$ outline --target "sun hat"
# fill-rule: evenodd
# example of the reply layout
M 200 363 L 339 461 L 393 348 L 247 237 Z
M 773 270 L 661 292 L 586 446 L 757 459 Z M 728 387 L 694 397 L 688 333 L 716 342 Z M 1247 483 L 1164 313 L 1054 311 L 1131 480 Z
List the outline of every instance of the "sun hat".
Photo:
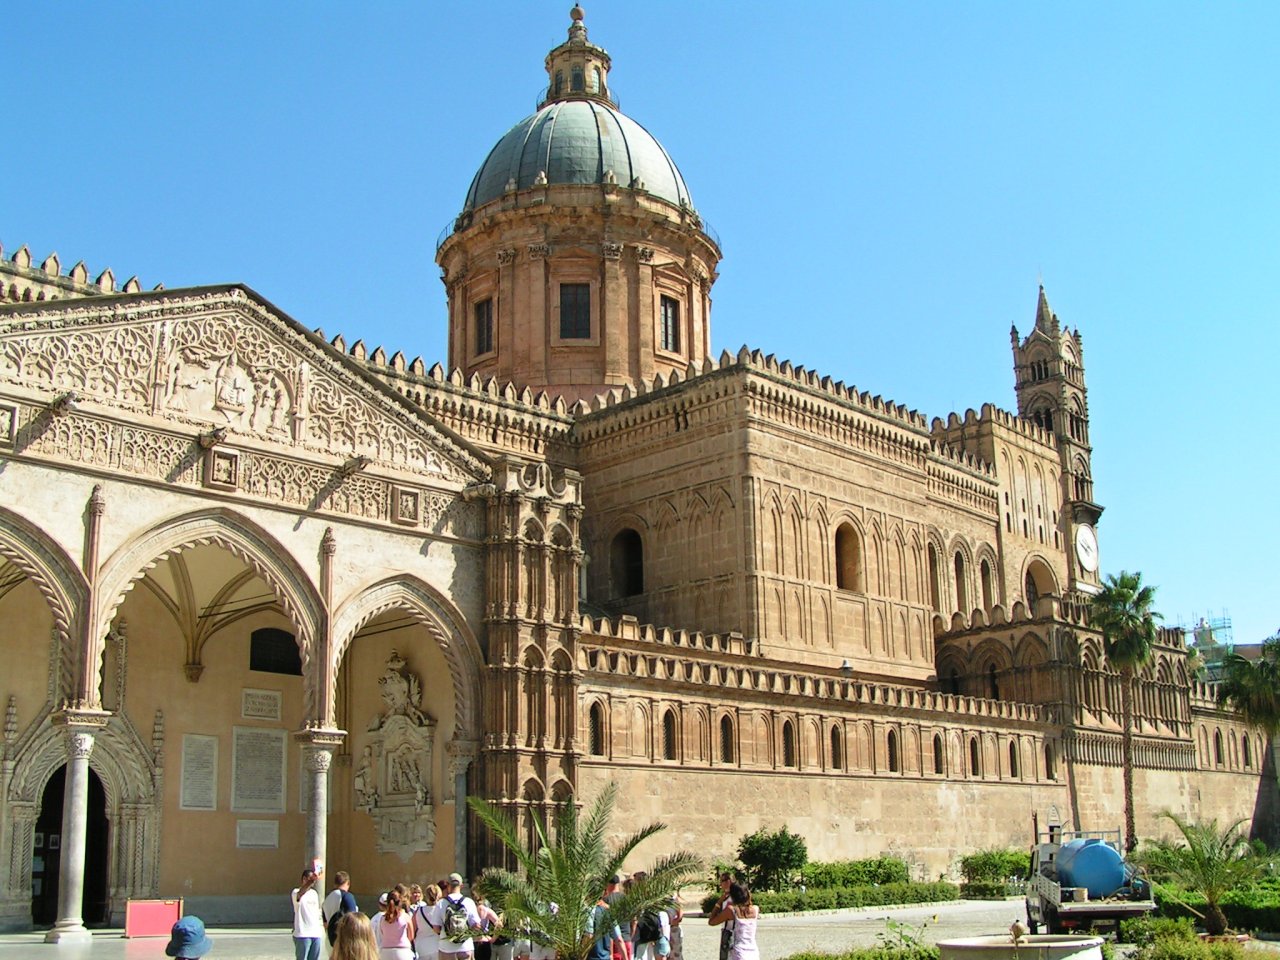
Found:
M 170 957 L 187 958 L 199 958 L 210 951 L 213 944 L 206 934 L 204 923 L 196 916 L 190 915 L 182 918 L 172 926 L 170 941 L 165 949 L 165 954 Z
M 462 877 L 459 873 L 455 872 L 449 875 L 449 881 L 451 885 L 460 885 L 464 882 Z

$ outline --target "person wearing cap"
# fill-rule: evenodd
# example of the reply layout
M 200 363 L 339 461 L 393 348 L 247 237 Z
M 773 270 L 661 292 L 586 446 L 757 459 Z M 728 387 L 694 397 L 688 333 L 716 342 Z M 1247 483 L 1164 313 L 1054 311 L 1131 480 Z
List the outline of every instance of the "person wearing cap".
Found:
M 198 960 L 211 950 L 213 944 L 207 935 L 202 920 L 193 914 L 181 918 L 171 929 L 171 938 L 165 949 L 166 956 L 185 960 Z
M 475 901 L 462 893 L 462 876 L 455 872 L 449 875 L 447 893 L 438 900 L 428 913 L 428 921 L 434 931 L 440 935 L 438 950 L 441 960 L 468 960 L 474 954 L 474 942 L 469 936 L 464 939 L 451 938 L 444 929 L 450 914 L 465 913 L 467 929 L 476 930 L 481 927 L 480 916 Z

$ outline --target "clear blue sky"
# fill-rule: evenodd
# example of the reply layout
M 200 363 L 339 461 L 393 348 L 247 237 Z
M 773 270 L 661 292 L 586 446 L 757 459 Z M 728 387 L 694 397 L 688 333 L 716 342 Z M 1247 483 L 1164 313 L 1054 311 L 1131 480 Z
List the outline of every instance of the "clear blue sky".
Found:
M 1083 330 L 1104 572 L 1139 568 L 1160 589 L 1158 606 L 1170 621 L 1229 610 L 1238 642 L 1256 641 L 1277 629 L 1278 484 L 1280 191 L 1280 3 L 645 3 L 593 0 L 586 5 L 590 37 L 614 55 L 612 86 L 624 109 L 665 143 L 726 249 L 712 317 L 715 350 L 749 344 L 936 416 L 990 402 L 1014 408 L 1008 327 L 1030 328 L 1040 278 L 1063 322 Z M 458 212 L 473 173 L 497 138 L 535 107 L 547 50 L 564 39 L 569 2 L 339 4 L 220 2 L 6 5 L 0 239 L 8 253 L 27 242 L 38 261 L 48 253 L 168 287 L 244 281 L 302 323 L 433 361 L 445 358 L 444 294 L 433 259 L 436 233 Z

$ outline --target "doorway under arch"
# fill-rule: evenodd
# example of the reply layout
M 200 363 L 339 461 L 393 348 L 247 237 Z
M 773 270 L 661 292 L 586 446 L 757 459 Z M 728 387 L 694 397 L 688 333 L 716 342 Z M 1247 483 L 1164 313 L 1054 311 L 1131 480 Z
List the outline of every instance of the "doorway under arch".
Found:
M 54 771 L 44 788 L 35 829 L 32 869 L 32 922 L 37 927 L 51 926 L 57 921 L 61 850 L 61 838 L 66 769 L 65 763 Z M 89 769 L 87 825 L 82 915 L 85 926 L 102 926 L 108 922 L 109 898 L 109 825 L 105 790 L 96 772 Z

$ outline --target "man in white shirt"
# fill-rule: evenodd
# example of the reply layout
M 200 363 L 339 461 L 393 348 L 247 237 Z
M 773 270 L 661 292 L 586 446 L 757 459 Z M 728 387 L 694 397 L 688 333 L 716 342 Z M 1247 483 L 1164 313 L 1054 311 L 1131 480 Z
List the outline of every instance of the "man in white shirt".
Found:
M 467 960 L 474 954 L 474 945 L 470 933 L 480 929 L 481 924 L 478 910 L 474 900 L 462 894 L 462 877 L 457 872 L 450 874 L 448 881 L 449 890 L 432 907 L 428 914 L 428 921 L 434 930 L 440 934 L 439 953 L 450 960 Z

